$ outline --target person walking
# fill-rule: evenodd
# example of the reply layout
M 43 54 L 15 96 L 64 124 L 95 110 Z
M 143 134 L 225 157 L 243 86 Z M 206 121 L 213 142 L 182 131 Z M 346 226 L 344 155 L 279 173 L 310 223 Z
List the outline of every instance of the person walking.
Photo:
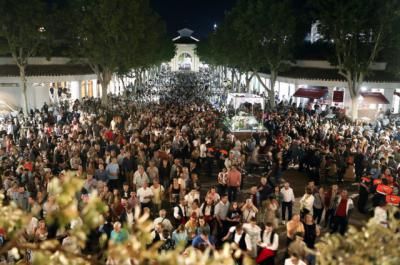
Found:
M 292 214 L 293 204 L 295 200 L 295 198 L 293 190 L 290 186 L 289 182 L 285 182 L 283 187 L 280 192 L 281 192 L 282 198 L 282 223 L 284 224 L 286 223 L 286 209 L 288 212 L 288 218 L 287 220 L 291 220 L 292 218 Z
M 227 177 L 228 197 L 229 201 L 236 201 L 237 193 L 240 187 L 241 183 L 241 175 L 240 171 L 238 171 L 235 165 L 232 165 L 230 169 L 228 170 Z

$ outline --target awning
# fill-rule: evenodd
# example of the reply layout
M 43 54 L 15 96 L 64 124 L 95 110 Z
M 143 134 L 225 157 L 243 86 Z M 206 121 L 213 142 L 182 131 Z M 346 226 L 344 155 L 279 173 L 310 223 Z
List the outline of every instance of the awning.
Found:
M 264 99 L 261 97 L 257 95 L 248 93 L 229 93 L 227 97 L 227 100 L 228 104 L 233 105 L 235 109 L 238 109 L 239 108 L 241 104 L 247 103 L 254 104 L 260 104 L 262 109 L 264 109 Z
M 323 87 L 313 86 L 315 87 L 310 87 L 304 88 L 306 87 L 301 87 L 295 92 L 293 96 L 296 97 L 309 98 L 314 99 L 318 99 L 322 98 L 326 96 L 328 92 L 328 88 L 327 87 Z
M 363 98 L 363 103 L 368 104 L 390 104 L 390 103 L 387 99 L 382 93 L 378 92 L 362 92 L 361 95 Z

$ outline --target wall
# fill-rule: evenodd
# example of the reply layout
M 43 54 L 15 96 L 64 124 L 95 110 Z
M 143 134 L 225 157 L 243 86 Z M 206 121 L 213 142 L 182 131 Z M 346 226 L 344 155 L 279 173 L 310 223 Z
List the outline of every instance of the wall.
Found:
M 13 87 L 7 86 L 9 87 L 1 87 L 0 90 L 0 100 L 1 100 L 12 106 L 18 107 L 16 106 L 22 106 L 22 102 L 20 102 L 21 89 L 18 87 Z

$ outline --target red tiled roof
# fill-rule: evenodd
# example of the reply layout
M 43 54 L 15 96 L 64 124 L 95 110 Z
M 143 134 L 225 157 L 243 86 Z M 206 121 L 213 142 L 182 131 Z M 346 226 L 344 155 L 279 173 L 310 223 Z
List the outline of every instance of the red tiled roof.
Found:
M 300 87 L 294 94 L 293 96 L 296 97 L 308 98 L 315 99 L 319 99 L 325 96 L 328 92 L 328 88 L 326 87 L 311 87 L 303 88 L 305 87 Z
M 338 69 L 329 69 L 306 67 L 290 67 L 287 71 L 279 73 L 279 77 L 285 77 L 297 79 L 319 80 L 324 81 L 346 81 L 344 77 L 338 73 Z M 364 80 L 367 82 L 393 82 L 400 83 L 400 76 L 396 76 L 396 75 L 386 71 L 371 71 Z M 269 71 L 261 71 L 268 74 L 269 74 Z
M 65 64 L 61 65 L 28 65 L 26 69 L 26 76 L 56 76 L 77 75 L 82 75 L 95 74 L 92 70 L 88 65 L 76 64 Z M 8 76 L 12 77 L 13 76 L 19 76 L 19 68 L 15 65 L 0 65 L 0 76 L 6 77 Z

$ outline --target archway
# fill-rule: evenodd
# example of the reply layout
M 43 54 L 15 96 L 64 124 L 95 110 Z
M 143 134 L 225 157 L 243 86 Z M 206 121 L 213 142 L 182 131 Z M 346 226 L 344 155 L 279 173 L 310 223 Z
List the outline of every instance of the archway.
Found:
M 189 53 L 185 52 L 181 54 L 180 54 L 178 58 L 178 69 L 180 70 L 187 71 L 191 71 L 192 67 L 192 62 L 193 64 L 192 57 Z

